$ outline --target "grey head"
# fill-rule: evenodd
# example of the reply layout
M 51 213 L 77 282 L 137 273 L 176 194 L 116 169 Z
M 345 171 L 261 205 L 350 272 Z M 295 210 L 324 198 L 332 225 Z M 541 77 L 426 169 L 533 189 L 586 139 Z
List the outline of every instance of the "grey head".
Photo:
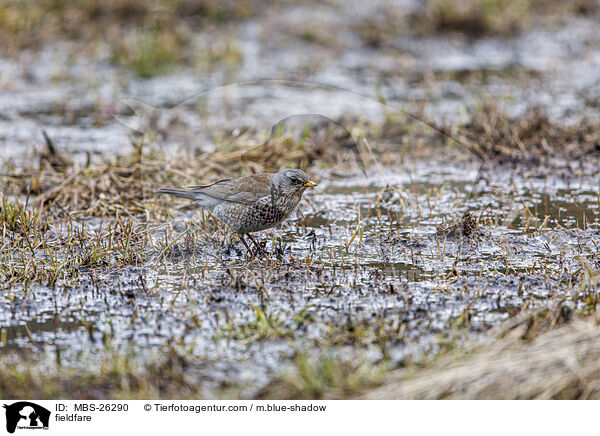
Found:
M 271 180 L 272 186 L 271 193 L 272 203 L 276 208 L 285 210 L 294 208 L 300 200 L 302 195 L 306 188 L 316 186 L 316 183 L 311 181 L 303 171 L 296 169 L 285 169 L 275 174 Z
M 297 193 L 302 193 L 307 188 L 316 186 L 316 183 L 311 181 L 307 175 L 302 171 L 298 169 L 285 169 L 275 174 L 272 179 L 273 187 L 275 191 L 284 192 L 288 194 Z

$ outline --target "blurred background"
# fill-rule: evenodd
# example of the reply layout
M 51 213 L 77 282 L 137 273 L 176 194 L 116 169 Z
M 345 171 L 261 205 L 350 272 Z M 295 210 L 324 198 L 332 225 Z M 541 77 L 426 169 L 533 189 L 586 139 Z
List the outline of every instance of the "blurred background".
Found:
M 481 108 L 491 104 L 510 117 L 521 117 L 532 108 L 540 109 L 544 115 L 567 125 L 598 117 L 600 92 L 600 57 L 599 6 L 596 0 L 439 0 L 287 2 L 188 0 L 85 0 L 74 2 L 59 0 L 2 0 L 0 7 L 0 149 L 5 157 L 13 155 L 16 146 L 29 146 L 42 140 L 39 126 L 46 128 L 58 147 L 73 152 L 116 152 L 128 144 L 128 132 L 113 116 L 130 114 L 122 98 L 136 99 L 152 107 L 168 109 L 224 84 L 263 79 L 306 81 L 351 91 L 411 112 L 439 126 L 465 123 Z M 197 147 L 215 145 L 209 127 L 240 128 L 272 116 L 273 101 L 286 106 L 282 114 L 303 102 L 305 90 L 269 97 L 268 85 L 232 95 L 224 102 L 239 113 L 195 131 Z M 333 100 L 326 93 L 313 105 L 335 117 L 344 113 L 367 118 L 373 114 L 355 104 L 354 111 L 344 106 L 331 110 Z M 178 117 L 179 126 L 193 129 L 194 118 Z

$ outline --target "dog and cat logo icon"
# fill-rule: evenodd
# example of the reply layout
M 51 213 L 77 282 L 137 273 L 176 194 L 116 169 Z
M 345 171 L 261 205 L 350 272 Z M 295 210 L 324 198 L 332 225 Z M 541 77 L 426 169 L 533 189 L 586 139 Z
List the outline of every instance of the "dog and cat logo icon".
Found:
M 51 412 L 45 408 L 34 403 L 25 401 L 21 401 L 8 405 L 2 405 L 6 410 L 6 429 L 10 434 L 14 433 L 16 429 L 48 429 Z

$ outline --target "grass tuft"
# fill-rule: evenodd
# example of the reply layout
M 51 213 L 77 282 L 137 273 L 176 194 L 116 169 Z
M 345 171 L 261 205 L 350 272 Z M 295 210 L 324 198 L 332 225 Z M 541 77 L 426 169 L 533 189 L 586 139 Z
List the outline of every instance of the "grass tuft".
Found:
M 276 378 L 258 393 L 257 398 L 262 399 L 293 399 L 297 400 L 306 399 L 346 398 L 365 389 L 373 388 L 383 382 L 387 369 L 385 364 L 374 365 L 368 364 L 363 361 L 359 363 L 344 360 L 329 356 L 323 356 L 315 360 L 309 358 L 304 354 L 298 354 L 294 361 L 294 368 L 290 373 L 282 375 Z
M 183 32 L 179 32 L 168 29 L 154 28 L 156 29 L 137 30 L 131 31 L 121 40 L 113 42 L 112 62 L 126 67 L 141 77 L 151 77 L 168 73 L 186 59 L 185 50 L 189 46 L 189 41 Z

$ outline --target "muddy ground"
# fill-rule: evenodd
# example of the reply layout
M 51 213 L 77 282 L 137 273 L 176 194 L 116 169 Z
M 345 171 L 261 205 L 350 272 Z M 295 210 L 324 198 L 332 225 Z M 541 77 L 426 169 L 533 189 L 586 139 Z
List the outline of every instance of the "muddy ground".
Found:
M 86 14 L 96 4 L 91 0 L 77 13 L 90 22 L 88 32 L 73 33 L 69 12 L 40 3 L 40 19 L 28 14 L 29 32 L 7 20 L 20 11 L 2 15 L 2 33 L 12 36 L 0 59 L 0 262 L 0 395 L 4 398 L 246 398 L 445 397 L 443 393 L 389 388 L 468 352 L 490 357 L 507 328 L 519 328 L 523 357 L 537 336 L 562 325 L 595 325 L 600 277 L 600 104 L 600 17 L 593 2 L 575 2 L 566 10 L 554 1 L 519 2 L 528 8 L 517 13 L 507 6 L 491 17 L 478 9 L 454 12 L 442 8 L 444 2 L 284 2 L 266 7 L 258 2 L 241 2 L 229 10 L 206 1 L 206 10 L 186 9 L 183 1 L 164 12 L 139 8 L 134 0 L 115 2 L 121 9 Z M 281 227 L 258 234 L 267 255 L 247 253 L 240 241 L 210 215 L 183 201 L 157 197 L 154 190 L 286 167 L 303 167 L 320 185 L 306 193 L 297 211 Z M 561 398 L 597 398 L 597 388 L 556 390 Z M 493 388 L 463 390 L 474 398 L 519 397 Z M 122 44 L 101 33 L 105 19 L 125 35 Z M 459 371 L 460 383 L 475 383 Z M 598 383 L 592 370 L 586 384 Z

